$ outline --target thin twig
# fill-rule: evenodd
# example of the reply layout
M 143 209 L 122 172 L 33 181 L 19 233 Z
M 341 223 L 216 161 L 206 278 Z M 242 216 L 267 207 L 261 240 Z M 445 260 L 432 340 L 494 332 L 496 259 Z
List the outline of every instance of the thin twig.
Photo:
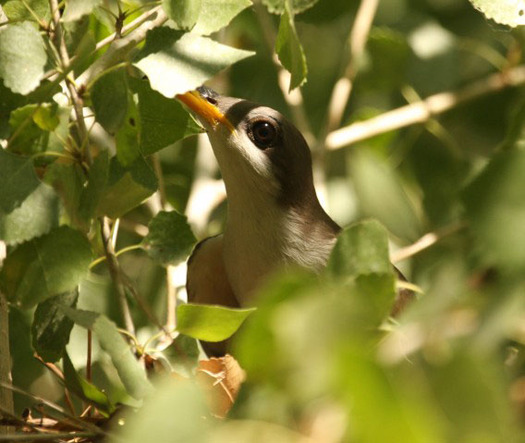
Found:
M 126 218 L 124 218 L 120 220 L 120 222 L 121 228 L 133 233 L 141 237 L 145 237 L 148 234 L 149 230 L 147 226 L 145 225 Z
M 118 257 L 123 254 L 134 250 L 143 249 L 143 247 L 141 243 L 137 243 L 139 244 L 134 244 L 123 248 L 115 252 L 115 257 Z M 89 268 L 90 270 L 99 264 L 105 261 L 108 258 L 105 256 L 101 256 L 94 260 L 90 263 Z M 122 223 L 122 219 L 118 219 L 121 221 Z
M 168 336 L 170 335 L 166 328 L 162 325 L 148 305 L 137 291 L 131 282 L 128 276 L 122 273 L 123 282 L 125 286 L 125 288 L 137 303 L 147 317 L 150 322 L 161 330 Z
M 44 361 L 36 352 L 34 355 L 34 357 L 49 370 L 60 380 L 64 383 L 64 397 L 69 410 L 72 415 L 77 415 L 68 389 L 65 385 L 65 378 L 63 372 L 53 363 Z
M 111 237 L 111 231 L 109 225 L 109 219 L 102 217 L 100 221 L 101 232 L 109 271 L 117 294 L 117 301 L 118 301 L 125 328 L 131 335 L 135 335 L 135 329 L 128 302 L 126 296 L 125 284 L 123 278 L 112 244 Z
M 8 311 L 7 302 L 3 293 L 0 292 L 0 349 L 2 357 L 0 359 L 0 382 L 11 382 L 11 363 L 8 330 Z M 14 409 L 13 397 L 12 392 L 8 389 L 0 387 L 0 404 L 3 405 L 8 412 L 13 413 Z M 0 430 L 0 434 L 9 433 L 11 429 L 2 427 Z
M 145 12 L 134 20 L 128 24 L 122 27 L 120 38 L 121 38 L 129 33 L 131 33 L 142 24 L 147 21 L 153 16 L 157 14 L 160 7 L 156 7 L 149 10 Z M 92 53 L 92 55 L 101 49 L 110 44 L 119 37 L 116 32 L 111 34 L 97 43 L 95 48 Z M 43 79 L 47 79 L 59 74 L 58 69 L 52 69 L 43 74 Z M 70 70 L 76 64 L 78 64 L 79 60 L 78 55 L 73 55 L 70 59 Z
M 46 405 L 47 406 L 72 422 L 79 426 L 79 429 L 84 429 L 95 433 L 98 435 L 107 435 L 107 432 L 98 427 L 90 422 L 84 421 L 68 413 L 60 406 L 42 397 L 32 394 L 21 389 L 9 383 L 5 383 L 0 381 L 0 387 L 8 389 L 19 394 L 23 395 L 36 401 L 40 404 Z M 47 416 L 51 416 L 48 412 Z
M 348 63 L 343 74 L 336 83 L 333 88 L 328 109 L 328 113 L 324 129 L 319 141 L 323 150 L 326 136 L 340 125 L 342 120 L 345 108 L 349 100 L 353 87 L 353 83 L 357 73 L 359 64 L 363 55 L 370 31 L 378 6 L 379 0 L 362 0 L 358 10 L 348 39 L 349 55 Z
M 92 333 L 91 329 L 87 329 L 87 347 L 86 368 L 86 380 L 89 382 L 93 381 L 92 380 Z
M 158 193 L 157 193 L 160 205 L 164 211 L 168 203 L 165 186 L 165 182 L 161 164 L 158 154 L 155 154 L 151 156 L 153 168 L 158 182 Z
M 164 327 L 164 331 L 170 331 L 175 328 L 176 320 L 176 315 L 175 313 L 177 301 L 177 289 L 174 283 L 172 276 L 175 267 L 169 264 L 166 268 L 166 319 Z M 153 166 L 159 185 L 157 194 L 160 206 L 162 210 L 165 210 L 171 208 L 167 200 L 167 196 L 165 186 L 165 181 L 159 156 L 156 154 L 152 156 Z M 171 343 L 172 339 L 170 334 L 165 334 L 165 335 Z
M 460 222 L 446 227 L 435 232 L 431 232 L 424 235 L 414 243 L 406 247 L 400 249 L 391 254 L 390 258 L 393 264 L 399 262 L 411 257 L 424 250 L 432 246 L 445 237 L 452 235 L 466 227 L 466 223 Z
M 66 83 L 76 117 L 80 141 L 80 146 L 84 147 L 84 157 L 88 164 L 91 165 L 92 159 L 90 149 L 88 142 L 88 133 L 83 114 L 83 104 L 71 73 L 66 78 Z M 58 4 L 58 0 L 49 0 L 55 32 L 56 44 L 60 58 L 61 66 L 61 71 L 67 72 L 70 67 L 70 58 L 68 53 L 64 35 L 60 21 L 61 17 Z
M 426 122 L 433 117 L 448 111 L 462 104 L 488 94 L 500 91 L 506 88 L 525 84 L 525 65 L 521 65 L 503 72 L 490 75 L 467 86 L 457 91 L 442 92 L 431 96 L 421 101 L 397 108 L 365 121 L 356 123 L 334 131 L 329 134 L 326 141 L 326 148 L 332 151 L 349 145 L 384 133 L 411 125 Z
M 316 166 L 316 175 L 322 178 L 322 183 L 326 182 L 326 140 L 328 135 L 341 124 L 346 106 L 350 98 L 354 81 L 357 74 L 359 64 L 363 55 L 373 21 L 376 13 L 379 0 L 362 0 L 356 14 L 352 28 L 349 34 L 347 44 L 349 52 L 347 64 L 344 69 L 343 74 L 335 84 L 330 97 L 325 123 L 319 135 L 317 142 L 313 150 Z
M 162 8 L 162 6 L 158 6 L 147 11 L 142 14 L 134 20 L 128 24 L 122 27 L 120 32 L 120 36 L 123 36 L 136 28 L 141 25 L 148 20 Z M 96 43 L 95 52 L 110 44 L 117 38 L 119 37 L 116 32 L 111 34 L 105 38 Z
M 176 318 L 177 296 L 177 288 L 173 279 L 172 276 L 176 271 L 177 267 L 169 264 L 166 268 L 166 283 L 167 287 L 166 296 L 166 319 L 165 328 L 167 331 L 171 331 L 175 329 L 176 325 Z
M 348 37 L 347 45 L 349 49 L 349 55 L 347 64 L 343 71 L 343 74 L 335 84 L 331 96 L 324 125 L 320 132 L 316 143 L 313 147 L 314 165 L 314 175 L 317 184 L 321 184 L 323 191 L 326 181 L 326 140 L 329 133 L 340 125 L 342 120 L 345 109 L 350 97 L 354 80 L 357 73 L 357 68 L 362 56 L 373 20 L 376 12 L 379 0 L 362 0 L 358 10 L 351 30 Z
M 153 28 L 160 26 L 169 19 L 161 7 L 150 10 L 151 13 L 144 17 L 144 22 L 124 37 L 119 39 L 113 40 L 107 51 L 86 69 L 79 77 L 77 83 L 84 86 L 90 83 L 92 79 L 98 76 L 106 70 L 116 64 L 126 60 L 128 55 L 137 45 L 145 39 L 148 31 Z
M 115 252 L 116 236 L 117 232 L 116 223 L 111 230 L 109 224 L 109 219 L 104 218 L 100 220 L 103 240 L 108 268 L 116 290 L 118 300 L 126 329 L 130 335 L 134 335 L 135 330 L 128 302 L 126 296 L 126 291 L 130 294 L 151 322 L 167 334 L 167 332 L 155 316 L 149 307 L 144 301 L 133 285 L 130 279 L 121 268 Z

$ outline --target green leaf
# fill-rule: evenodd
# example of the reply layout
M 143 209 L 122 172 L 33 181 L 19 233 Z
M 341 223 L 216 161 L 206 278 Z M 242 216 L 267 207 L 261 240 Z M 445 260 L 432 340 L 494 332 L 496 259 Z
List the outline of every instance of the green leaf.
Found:
M 26 198 L 38 188 L 39 182 L 36 176 L 31 159 L 18 156 L 5 151 L 4 149 L 0 149 L 0 212 L 9 213 L 21 205 Z
M 111 218 L 117 218 L 139 205 L 157 190 L 157 180 L 154 173 L 143 158 L 138 158 L 130 167 L 123 167 L 114 156 L 110 161 L 108 182 L 107 187 L 98 205 L 97 212 L 98 215 L 105 215 Z
M 69 292 L 55 296 L 39 303 L 35 311 L 31 331 L 33 347 L 38 355 L 48 362 L 57 362 L 62 356 L 66 346 L 69 342 L 70 334 L 74 324 L 64 313 L 60 306 L 76 307 L 78 296 L 78 288 Z
M 268 8 L 269 12 L 276 14 L 283 14 L 285 11 L 289 0 L 262 0 L 263 4 Z M 291 10 L 293 10 L 293 14 L 297 14 L 306 10 L 310 8 L 316 4 L 320 0 L 291 0 Z
M 351 170 L 353 184 L 359 199 L 360 208 L 364 216 L 377 218 L 395 235 L 408 240 L 415 241 L 421 235 L 421 228 L 413 206 L 400 183 L 399 179 L 388 165 L 378 157 L 366 152 L 360 151 L 351 154 L 348 164 Z
M 12 152 L 30 155 L 36 153 L 42 152 L 46 150 L 48 146 L 50 132 L 55 130 L 60 122 L 58 112 L 60 111 L 57 105 L 43 104 L 30 104 L 12 111 L 9 120 L 11 136 L 9 142 L 8 149 Z
M 82 71 L 88 64 L 93 62 L 93 55 L 96 51 L 96 44 L 94 32 L 90 24 L 91 20 L 91 17 L 86 15 L 81 19 L 77 21 L 63 23 L 63 28 L 65 35 L 66 46 L 69 54 L 74 54 L 76 59 L 78 60 L 79 65 L 75 65 L 75 73 Z
M 148 83 L 144 82 L 135 84 L 139 99 L 140 131 L 140 149 L 143 155 L 150 155 L 188 136 L 202 132 L 200 127 L 186 110 L 182 106 L 178 101 L 167 98 L 150 88 Z
M 197 23 L 193 29 L 193 33 L 201 35 L 208 35 L 218 31 L 228 25 L 232 19 L 236 16 L 243 10 L 251 6 L 252 2 L 249 0 L 202 0 L 202 4 L 200 14 Z
M 150 222 L 148 235 L 143 239 L 142 244 L 149 256 L 165 265 L 169 264 L 174 265 L 178 264 L 186 259 L 191 252 L 196 242 L 196 239 L 187 221 L 187 217 L 175 211 L 167 212 L 161 210 Z
M 109 415 L 116 409 L 111 402 L 106 394 L 100 390 L 94 385 L 78 374 L 73 365 L 67 353 L 64 353 L 63 358 L 64 382 L 65 386 L 83 400 L 93 405 L 103 412 Z
M 10 89 L 4 86 L 3 82 L 0 82 L 0 138 L 8 139 L 11 133 L 9 126 L 9 119 L 11 112 L 12 112 L 19 107 L 23 106 L 27 101 L 27 97 L 17 94 L 13 93 Z
M 307 74 L 307 69 L 306 58 L 295 28 L 294 17 L 287 0 L 284 13 L 281 17 L 277 38 L 275 45 L 275 50 L 281 63 L 291 74 L 289 90 L 290 91 L 300 86 L 306 82 Z
M 70 22 L 78 20 L 85 15 L 91 14 L 94 8 L 102 4 L 102 0 L 69 0 L 66 5 L 62 19 L 65 22 Z
M 370 325 L 378 326 L 388 317 L 392 310 L 396 295 L 396 277 L 390 269 L 389 272 L 377 273 L 371 273 L 363 275 L 359 275 L 354 281 L 356 292 L 356 296 L 360 297 L 366 300 L 362 305 L 363 312 L 366 312 L 366 317 Z
M 48 232 L 59 224 L 59 201 L 57 196 L 53 189 L 41 182 L 36 190 L 25 199 L 22 205 L 8 214 L 4 214 L 0 211 L 0 237 L 6 244 L 11 245 L 23 242 L 42 235 Z
M 384 27 L 380 28 L 372 28 L 369 35 L 366 47 L 366 51 L 367 59 L 364 66 L 360 72 L 362 80 L 366 85 L 377 92 L 381 89 L 394 90 L 398 90 L 407 83 L 407 74 L 412 52 L 405 36 L 400 32 Z
M 124 121 L 122 125 L 115 136 L 115 140 L 117 152 L 117 158 L 124 167 L 129 167 L 138 159 L 141 154 L 140 149 L 140 137 L 142 130 L 142 126 L 138 108 L 131 91 L 128 91 L 128 100 L 127 113 L 124 117 Z M 172 126 L 178 125 L 178 122 Z
M 169 98 L 173 98 L 177 94 L 183 93 L 196 88 L 223 69 L 253 54 L 253 52 L 241 50 L 220 44 L 207 38 L 195 35 L 191 33 L 183 34 L 178 31 L 165 27 L 152 29 L 148 32 L 145 45 L 138 55 L 138 59 L 134 64 L 148 76 L 152 88 Z
M 26 22 L 10 24 L 0 27 L 0 78 L 3 78 L 4 84 L 14 92 L 25 95 L 37 88 L 44 73 L 44 67 L 47 61 L 47 56 L 44 41 L 40 34 L 33 24 Z
M 212 342 L 216 342 L 224 340 L 232 336 L 251 313 L 255 311 L 255 308 L 245 309 L 236 309 L 217 306 L 193 304 L 183 304 L 177 307 L 177 331 L 183 334 L 188 335 L 197 339 Z
M 79 207 L 80 215 L 86 220 L 91 219 L 94 215 L 100 201 L 106 191 L 109 172 L 109 154 L 107 150 L 100 153 L 94 160 L 89 170 L 89 175 L 87 185 L 83 187 L 79 199 Z
M 199 17 L 201 9 L 201 0 L 163 0 L 162 5 L 169 18 L 174 21 L 178 29 L 189 31 L 194 27 Z
M 170 346 L 162 351 L 163 356 L 168 359 L 171 370 L 184 377 L 191 377 L 198 365 L 200 353 L 197 340 L 186 335 L 179 334 L 170 345 Z
M 120 69 L 111 71 L 101 76 L 93 85 L 91 92 L 91 98 L 96 119 L 103 127 L 107 131 L 113 135 L 122 125 L 126 116 L 128 108 L 128 88 L 126 72 L 124 69 Z
M 119 432 L 111 442 L 142 443 L 149 441 L 158 442 L 182 443 L 211 441 L 208 437 L 207 429 L 212 425 L 213 421 L 205 418 L 209 415 L 209 409 L 206 405 L 203 394 L 196 384 L 189 381 L 178 381 L 168 376 L 159 385 L 151 397 L 146 400 L 144 405 L 139 412 L 141 418 L 137 420 L 137 414 L 133 411 L 129 411 L 123 419 L 126 425 L 120 427 Z
M 504 140 L 500 146 L 500 151 L 510 150 L 516 148 L 522 149 L 525 148 L 525 97 L 520 97 L 512 107 L 510 119 L 506 132 Z
M 147 378 L 144 370 L 134 356 L 130 348 L 119 332 L 115 324 L 106 317 L 100 314 L 94 312 L 63 307 L 65 313 L 70 318 L 78 325 L 90 330 L 94 333 L 102 349 L 108 353 L 118 373 L 121 380 L 129 394 L 136 399 L 140 399 L 151 393 L 153 388 Z
M 469 0 L 475 8 L 481 12 L 488 18 L 493 20 L 498 23 L 514 27 L 525 24 L 525 5 L 520 1 L 496 0 Z
M 301 307 L 303 299 L 308 296 L 312 290 L 321 294 L 321 289 L 318 278 L 312 274 L 301 271 L 297 273 L 288 273 L 272 278 L 260 291 L 257 310 L 246 323 L 233 343 L 233 353 L 243 368 L 247 370 L 252 380 L 268 380 L 270 374 L 274 371 L 281 371 L 284 362 L 278 356 L 279 345 L 277 341 L 275 327 L 279 323 L 275 321 L 276 311 L 287 302 L 296 303 Z M 260 362 L 272 361 L 271 365 L 261 365 Z M 326 293 L 326 288 L 322 288 L 322 294 Z
M 416 443 L 420 442 L 433 443 L 448 441 L 468 441 L 463 439 L 446 439 L 441 415 L 437 413 L 430 397 L 418 392 L 414 393 L 421 384 L 417 377 L 411 382 L 407 380 L 405 386 L 399 386 L 400 377 L 396 377 L 396 372 L 380 366 L 371 352 L 366 352 L 365 348 L 352 344 L 340 354 L 338 369 L 336 385 L 347 410 L 351 410 L 352 419 L 355 423 L 355 427 L 352 431 L 352 438 L 357 441 L 372 442 L 389 441 L 394 434 L 397 441 Z
M 515 409 L 510 407 L 512 403 L 508 399 L 508 384 L 507 374 L 495 354 L 486 356 L 475 355 L 469 341 L 462 349 L 458 350 L 439 365 L 433 365 L 426 369 L 426 376 L 430 381 L 432 389 L 432 395 L 449 424 L 449 432 L 448 441 L 463 442 L 475 442 L 481 439 L 488 442 L 502 442 L 511 441 L 519 435 L 516 430 Z M 455 389 L 446 389 L 452 380 L 463 380 Z
M 338 351 L 342 345 L 366 342 L 368 354 L 378 337 L 377 328 L 386 317 L 378 315 L 384 309 L 379 302 L 384 302 L 383 297 L 375 295 L 374 290 L 383 291 L 385 275 L 363 275 L 360 284 L 364 286 L 365 279 L 369 292 L 362 293 L 362 288 L 355 284 L 342 284 L 325 279 L 320 279 L 315 275 L 287 273 L 273 279 L 260 291 L 258 311 L 246 322 L 234 343 L 234 354 L 242 366 L 250 375 L 250 380 L 280 386 L 285 385 L 285 395 L 302 404 L 305 400 L 325 395 L 334 387 L 339 392 L 340 385 L 333 385 L 335 362 L 339 355 Z M 393 284 L 390 284 L 390 297 L 393 297 Z M 298 379 L 302 388 L 296 390 Z M 270 361 L 269 365 L 260 363 Z
M 489 265 L 496 265 L 510 271 L 522 272 L 525 268 L 525 231 L 522 224 L 525 219 L 525 188 L 522 183 L 525 175 L 525 150 L 514 150 L 497 153 L 484 169 L 466 189 L 463 198 L 467 211 L 468 220 L 476 237 L 476 244 L 485 263 Z
M 463 154 L 459 155 L 452 149 L 444 149 L 443 142 L 429 133 L 419 138 L 419 144 L 426 149 L 414 149 L 411 159 L 411 168 L 422 192 L 421 199 L 427 223 L 431 226 L 442 226 L 455 222 L 463 211 L 460 199 L 460 194 L 465 184 L 465 178 L 471 174 L 470 166 Z M 388 223 L 381 215 L 381 220 L 394 233 L 400 237 L 402 226 L 394 226 L 393 221 L 397 219 L 399 224 L 402 220 L 399 214 L 389 215 L 384 211 L 384 216 L 389 219 Z M 389 167 L 389 175 L 394 175 L 396 186 L 390 189 L 397 189 L 401 190 L 398 174 Z M 414 240 L 414 237 L 402 236 Z
M 87 273 L 92 257 L 90 245 L 84 234 L 65 226 L 54 229 L 47 234 L 22 244 L 6 257 L 0 276 L 0 280 L 8 299 L 27 309 L 48 298 L 73 290 Z
M 32 11 L 42 20 L 49 20 L 51 16 L 48 0 L 10 0 L 4 3 L 4 1 L 0 2 L 2 4 L 2 8 L 9 20 L 14 21 L 35 20 L 31 12 Z
M 45 182 L 51 185 L 60 197 L 69 217 L 71 223 L 80 227 L 84 227 L 85 222 L 82 218 L 80 212 L 80 199 L 84 189 L 85 177 L 80 165 L 76 163 L 72 164 L 66 164 L 59 162 L 54 162 L 47 170 L 44 178 Z
M 352 225 L 341 232 L 330 256 L 327 266 L 327 271 L 330 275 L 338 277 L 354 277 L 373 273 L 384 274 L 392 274 L 392 266 L 389 259 L 388 238 L 386 229 L 378 222 L 374 220 L 362 222 Z

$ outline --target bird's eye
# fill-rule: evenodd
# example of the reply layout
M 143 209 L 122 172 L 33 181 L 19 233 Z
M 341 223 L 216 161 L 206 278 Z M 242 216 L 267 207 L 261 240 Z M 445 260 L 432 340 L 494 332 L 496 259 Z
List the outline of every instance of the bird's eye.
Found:
M 272 146 L 276 143 L 278 136 L 278 132 L 275 123 L 265 120 L 258 120 L 253 123 L 249 129 L 248 134 L 253 142 L 257 147 L 261 149 L 265 149 Z

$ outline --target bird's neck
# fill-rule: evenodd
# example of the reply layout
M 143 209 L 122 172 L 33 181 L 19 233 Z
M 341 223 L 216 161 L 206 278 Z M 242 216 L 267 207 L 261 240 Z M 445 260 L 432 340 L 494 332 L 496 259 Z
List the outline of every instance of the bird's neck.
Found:
M 235 293 L 242 306 L 248 302 L 253 292 L 268 275 L 280 269 L 290 267 L 300 267 L 316 271 L 324 266 L 334 244 L 339 228 L 324 212 L 315 196 L 305 206 L 285 206 L 278 204 L 273 197 L 263 192 L 254 192 L 250 189 L 237 188 L 229 191 L 227 185 L 228 199 L 227 225 L 224 234 L 224 250 L 225 266 Z

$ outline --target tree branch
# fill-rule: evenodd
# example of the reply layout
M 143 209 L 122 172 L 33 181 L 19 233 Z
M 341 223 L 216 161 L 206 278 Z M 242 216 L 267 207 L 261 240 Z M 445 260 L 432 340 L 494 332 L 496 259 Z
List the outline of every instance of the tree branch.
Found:
M 136 21 L 143 17 L 144 22 L 125 37 L 118 39 L 113 39 L 107 51 L 92 64 L 78 77 L 78 84 L 86 86 L 103 73 L 107 69 L 118 63 L 125 61 L 128 55 L 139 43 L 145 39 L 148 31 L 153 28 L 160 26 L 168 20 L 168 18 L 162 8 L 158 7 L 144 14 L 140 17 Z M 106 45 L 105 39 L 98 43 Z
M 488 94 L 496 92 L 507 88 L 525 84 L 525 65 L 521 65 L 504 72 L 494 74 L 475 82 L 457 91 L 444 92 L 433 95 L 421 101 L 386 112 L 378 116 L 362 122 L 355 123 L 332 132 L 328 136 L 326 142 L 327 149 L 332 150 L 342 148 L 351 144 L 394 130 L 418 123 L 423 123 L 435 116 L 450 110 L 464 103 Z

